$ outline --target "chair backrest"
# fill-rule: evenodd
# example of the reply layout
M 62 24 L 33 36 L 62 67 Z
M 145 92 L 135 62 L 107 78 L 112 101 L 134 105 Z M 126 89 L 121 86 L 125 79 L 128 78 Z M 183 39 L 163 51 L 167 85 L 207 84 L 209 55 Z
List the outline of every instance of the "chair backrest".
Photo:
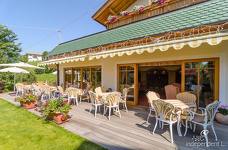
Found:
M 51 89 L 50 86 L 46 85 L 43 85 L 40 87 L 42 92 L 45 94 L 50 94 L 51 93 Z
M 176 99 L 176 96 L 178 92 L 178 88 L 176 86 L 172 85 L 166 85 L 165 87 L 166 99 Z
M 155 114 L 157 118 L 160 118 L 161 120 L 172 121 L 175 116 L 174 114 L 175 110 L 175 107 L 173 105 L 162 100 L 153 100 L 153 105 L 155 110 Z
M 102 88 L 101 87 L 97 87 L 96 89 L 95 87 L 95 93 L 98 95 L 102 95 Z
M 128 94 L 129 90 L 128 88 L 124 88 L 122 91 L 123 98 L 126 102 Z
M 206 113 L 208 113 L 204 116 L 207 116 L 205 118 L 205 122 L 212 123 L 214 120 L 214 118 L 217 112 L 220 102 L 219 101 L 215 101 L 212 103 L 207 105 L 206 108 Z
M 31 86 L 31 90 L 32 90 L 34 95 L 38 95 L 37 96 L 41 94 L 42 91 L 40 87 L 35 84 L 32 84 Z
M 189 92 L 181 92 L 183 93 L 178 93 L 176 96 L 177 99 L 182 101 L 187 104 L 190 104 L 195 105 L 196 108 L 196 102 L 197 98 L 196 95 L 193 94 Z
M 67 94 L 70 98 L 71 97 L 76 97 L 74 98 L 78 97 L 79 93 L 79 90 L 76 88 L 71 88 L 73 87 L 69 88 L 68 87 Z
M 89 93 L 89 97 L 92 104 L 96 104 L 97 102 L 97 98 L 96 93 L 95 93 L 92 91 L 87 92 Z
M 15 86 L 17 91 L 22 91 L 23 90 L 23 86 L 25 86 L 21 83 L 17 83 Z
M 153 100 L 159 100 L 160 98 L 159 94 L 155 93 L 157 92 L 150 91 L 146 94 L 148 100 L 148 104 L 149 102 L 150 106 L 154 106 L 152 105 L 153 103 L 152 104 Z
M 120 95 L 118 94 L 108 94 L 110 95 L 106 96 L 106 103 L 110 106 L 115 106 L 119 104 L 120 99 Z
M 62 94 L 64 93 L 64 91 L 62 87 L 61 86 L 57 86 L 57 90 Z
M 172 83 L 172 86 L 173 84 L 176 88 L 177 86 L 177 90 L 179 94 L 181 90 L 180 91 L 181 87 L 181 84 L 177 83 Z

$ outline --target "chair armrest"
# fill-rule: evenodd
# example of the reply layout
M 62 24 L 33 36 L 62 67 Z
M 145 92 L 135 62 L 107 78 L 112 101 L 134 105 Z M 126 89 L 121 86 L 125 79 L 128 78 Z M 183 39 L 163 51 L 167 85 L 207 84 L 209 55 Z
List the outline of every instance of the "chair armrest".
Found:
M 200 110 L 203 115 L 206 111 L 206 109 L 201 107 L 197 108 Z
M 205 114 L 202 114 L 194 112 L 190 110 L 189 112 L 188 110 L 188 112 L 190 116 L 190 120 L 192 120 L 196 117 L 194 116 L 197 116 L 205 117 Z

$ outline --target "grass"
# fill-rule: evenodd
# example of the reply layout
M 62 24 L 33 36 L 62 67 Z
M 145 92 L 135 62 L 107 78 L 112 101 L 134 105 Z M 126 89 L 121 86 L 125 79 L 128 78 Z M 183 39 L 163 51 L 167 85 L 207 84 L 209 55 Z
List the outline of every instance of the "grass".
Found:
M 47 122 L 42 119 L 23 109 L 15 106 L 1 99 L 0 100 L 0 141 L 0 149 L 5 150 L 48 150 L 99 150 L 103 148 L 79 136 L 73 134 L 73 133 L 69 132 L 62 128 L 51 122 Z
M 49 74 L 35 74 L 36 78 L 38 82 L 44 82 L 44 84 L 47 80 L 48 84 L 50 84 L 56 83 L 56 76 L 58 76 L 51 73 Z

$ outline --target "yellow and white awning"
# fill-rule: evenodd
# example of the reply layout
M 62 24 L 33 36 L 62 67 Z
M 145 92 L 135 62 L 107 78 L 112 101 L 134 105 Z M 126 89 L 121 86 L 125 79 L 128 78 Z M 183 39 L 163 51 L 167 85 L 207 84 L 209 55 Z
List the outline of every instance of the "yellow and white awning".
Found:
M 61 64 L 65 63 L 81 61 L 99 59 L 103 58 L 119 56 L 119 57 L 125 55 L 131 55 L 135 53 L 137 54 L 141 54 L 145 52 L 152 53 L 156 51 L 157 50 L 159 50 L 163 52 L 168 50 L 172 48 L 176 50 L 181 50 L 184 46 L 188 45 L 192 48 L 196 48 L 200 46 L 200 45 L 204 43 L 208 43 L 210 45 L 217 45 L 221 43 L 223 41 L 228 39 L 228 33 L 217 33 L 215 34 L 205 35 L 203 36 L 193 37 L 182 39 L 175 40 L 162 42 L 159 42 L 151 44 L 126 48 L 122 48 L 113 50 L 109 50 L 92 54 L 84 55 L 80 55 L 69 57 L 54 59 L 42 62 L 40 65 L 46 65 Z

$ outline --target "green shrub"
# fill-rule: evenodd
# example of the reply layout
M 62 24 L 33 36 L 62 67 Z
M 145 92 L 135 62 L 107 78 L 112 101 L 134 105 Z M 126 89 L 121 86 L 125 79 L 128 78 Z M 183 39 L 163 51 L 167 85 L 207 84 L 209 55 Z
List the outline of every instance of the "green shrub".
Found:
M 228 115 L 228 106 L 226 105 L 222 105 L 218 108 L 218 112 L 224 115 Z
M 20 97 L 16 98 L 16 101 L 20 102 L 21 104 L 28 103 L 36 102 L 38 99 L 38 97 L 37 96 L 32 94 L 33 93 L 28 93 L 30 94 L 26 94 Z
M 71 108 L 69 104 L 64 103 L 63 99 L 61 98 L 57 99 L 53 99 L 49 100 L 47 105 L 45 107 L 43 113 L 44 118 L 49 120 L 53 118 L 54 115 L 60 113 L 65 116 L 67 116 L 69 112 L 69 111 Z

